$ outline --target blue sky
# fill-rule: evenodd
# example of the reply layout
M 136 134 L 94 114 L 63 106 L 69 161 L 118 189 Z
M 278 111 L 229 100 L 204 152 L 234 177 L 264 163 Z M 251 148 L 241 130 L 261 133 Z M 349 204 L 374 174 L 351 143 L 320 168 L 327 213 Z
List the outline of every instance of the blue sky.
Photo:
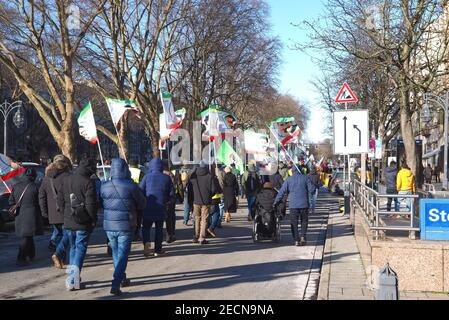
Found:
M 307 129 L 305 133 L 305 139 L 316 142 L 323 139 L 322 133 L 325 113 L 320 109 L 319 98 L 319 94 L 310 81 L 320 76 L 320 69 L 312 62 L 310 57 L 303 53 L 292 49 L 295 42 L 307 42 L 307 31 L 292 25 L 292 24 L 299 24 L 305 20 L 314 20 L 322 13 L 323 7 L 321 0 L 268 0 L 271 10 L 272 35 L 279 36 L 283 44 L 282 61 L 279 78 L 279 88 L 282 93 L 288 93 L 294 96 L 311 108 L 312 112 L 310 121 Z

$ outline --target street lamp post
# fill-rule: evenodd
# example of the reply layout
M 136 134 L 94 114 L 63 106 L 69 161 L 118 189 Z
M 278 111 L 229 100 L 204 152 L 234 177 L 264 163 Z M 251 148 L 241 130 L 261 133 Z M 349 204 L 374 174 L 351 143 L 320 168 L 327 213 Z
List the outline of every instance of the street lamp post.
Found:
M 10 103 L 6 101 L 4 103 L 0 104 L 0 113 L 3 115 L 4 119 L 4 148 L 3 153 L 6 157 L 7 145 L 7 120 L 10 113 L 14 110 L 21 107 L 22 105 L 22 101 L 18 101 L 11 103 Z
M 423 120 L 427 120 L 427 123 L 431 118 L 430 109 L 428 105 L 428 101 L 434 101 L 438 106 L 444 110 L 444 119 L 445 117 L 444 126 L 444 170 L 443 189 L 446 190 L 448 189 L 448 151 L 449 143 L 448 139 L 449 119 L 449 91 L 442 97 L 438 96 L 431 93 L 426 93 L 424 97 L 425 97 L 425 103 Z

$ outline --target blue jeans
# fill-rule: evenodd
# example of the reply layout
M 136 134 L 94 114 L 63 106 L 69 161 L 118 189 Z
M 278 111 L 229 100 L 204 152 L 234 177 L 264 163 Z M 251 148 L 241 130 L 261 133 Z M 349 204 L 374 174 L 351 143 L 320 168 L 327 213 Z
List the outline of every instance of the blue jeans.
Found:
M 400 205 L 399 198 L 388 198 L 387 203 L 387 211 L 391 211 L 391 205 L 394 200 L 395 206 L 395 211 L 398 212 L 399 212 L 400 208 Z M 387 189 L 386 195 L 395 195 L 399 193 L 394 189 Z
M 189 222 L 190 218 L 190 213 L 192 210 L 191 206 L 189 205 L 187 193 L 186 194 L 184 198 L 184 224 L 187 224 Z
M 218 205 L 211 205 L 210 208 L 210 218 L 211 220 L 209 228 L 214 231 L 217 227 L 219 223 L 220 219 L 220 204 L 216 204 Z
M 254 212 L 253 207 L 256 201 L 256 195 L 247 195 L 248 207 L 248 217 L 254 219 Z
M 106 231 L 107 236 L 112 250 L 113 261 L 114 265 L 114 269 L 112 284 L 112 289 L 119 289 L 122 281 L 126 279 L 126 273 L 125 273 L 131 248 L 133 237 L 133 232 L 120 232 Z
M 317 199 L 318 195 L 318 190 L 319 189 L 315 190 L 315 192 L 310 194 L 309 196 L 309 200 L 311 205 L 311 209 L 314 210 L 315 210 L 316 206 Z
M 50 241 L 53 241 L 56 245 L 60 242 L 63 237 L 64 230 L 63 228 L 63 224 L 54 224 L 53 227 L 53 232 L 51 236 Z
M 163 227 L 164 221 L 157 221 L 145 220 L 144 218 L 143 222 L 142 233 L 143 243 L 145 246 L 145 243 L 151 242 L 151 230 L 154 222 L 155 226 L 155 248 L 154 252 L 159 254 L 162 250 L 163 234 Z
M 86 254 L 89 240 L 91 233 L 86 231 L 78 231 L 66 230 L 67 235 L 70 243 L 70 256 L 68 274 L 69 272 L 69 278 L 74 282 L 79 281 L 79 276 L 81 272 L 83 264 Z M 75 280 L 75 276 L 77 279 Z
M 407 211 L 411 211 L 411 198 L 405 198 L 406 200 L 406 207 Z M 399 191 L 398 195 L 410 195 L 412 194 L 411 190 L 407 191 Z M 402 202 L 404 199 L 403 197 L 400 201 Z
M 61 225 L 62 231 L 63 232 L 62 237 L 59 242 L 56 243 L 57 245 L 55 253 L 55 255 L 59 257 L 60 259 L 64 259 L 69 248 L 70 244 L 68 233 L 68 230 L 65 230 L 63 226 L 64 225 Z
M 224 205 L 223 200 L 222 200 L 219 205 L 219 207 L 220 213 L 218 222 L 217 226 L 221 226 L 222 220 L 223 222 L 224 212 Z

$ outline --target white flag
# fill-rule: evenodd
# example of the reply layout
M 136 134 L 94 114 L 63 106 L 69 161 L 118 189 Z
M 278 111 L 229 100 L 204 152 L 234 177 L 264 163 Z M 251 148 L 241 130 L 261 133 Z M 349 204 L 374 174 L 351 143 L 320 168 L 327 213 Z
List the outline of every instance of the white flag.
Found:
M 92 144 L 96 144 L 98 140 L 97 132 L 92 107 L 90 102 L 89 102 L 84 109 L 83 109 L 78 118 L 79 130 L 80 135 L 82 136 Z

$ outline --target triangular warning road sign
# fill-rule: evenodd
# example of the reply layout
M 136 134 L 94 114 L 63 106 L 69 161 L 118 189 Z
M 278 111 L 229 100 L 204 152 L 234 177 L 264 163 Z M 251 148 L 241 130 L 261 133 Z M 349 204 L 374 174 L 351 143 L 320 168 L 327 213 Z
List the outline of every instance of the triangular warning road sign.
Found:
M 358 98 L 357 97 L 353 92 L 347 83 L 345 82 L 339 92 L 337 96 L 335 101 L 338 103 L 353 103 L 358 102 Z

